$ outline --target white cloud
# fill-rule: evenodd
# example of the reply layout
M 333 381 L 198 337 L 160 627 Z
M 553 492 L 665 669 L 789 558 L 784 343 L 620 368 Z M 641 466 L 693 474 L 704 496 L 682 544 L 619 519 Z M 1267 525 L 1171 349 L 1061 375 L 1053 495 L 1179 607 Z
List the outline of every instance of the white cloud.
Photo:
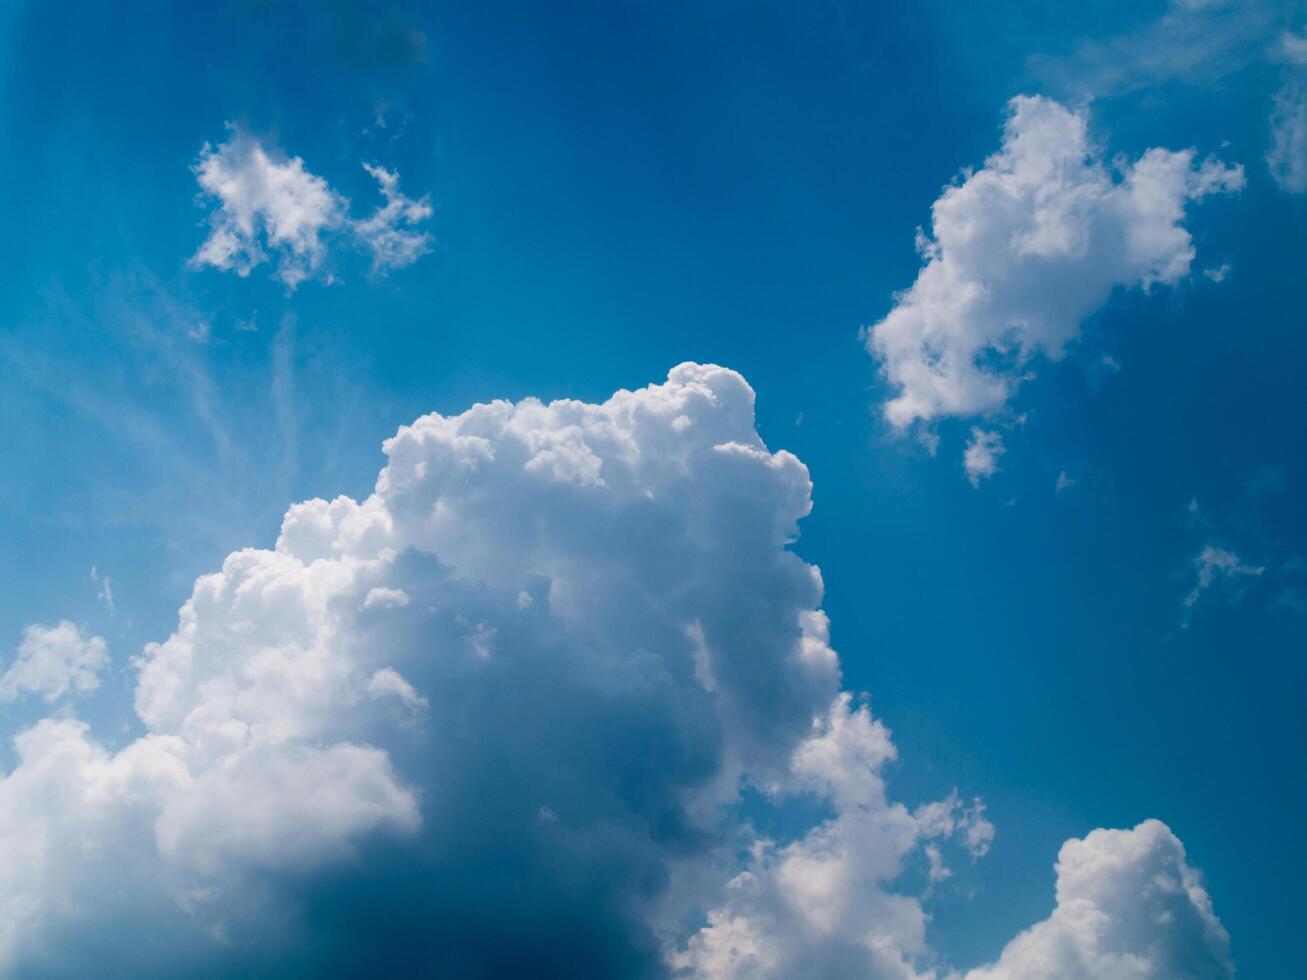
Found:
M 257 965 L 260 973 L 362 972 L 386 950 L 438 955 L 449 975 L 513 975 L 523 961 L 536 973 L 632 976 L 671 970 L 703 978 L 827 975 L 898 978 L 938 976 L 927 897 L 987 849 L 994 832 L 980 804 L 951 796 L 911 809 L 889 798 L 884 777 L 896 754 L 888 729 L 841 687 L 818 572 L 791 548 L 812 501 L 808 470 L 791 453 L 769 451 L 754 429 L 754 393 L 738 373 L 685 363 L 660 384 L 595 403 L 500 401 L 419 419 L 385 442 L 387 461 L 367 499 L 307 500 L 288 509 L 274 549 L 241 549 L 196 581 L 172 634 L 141 657 L 134 706 L 144 734 L 115 751 L 71 718 L 45 719 L 15 736 L 16 764 L 0 781 L 0 888 L 0 972 L 88 973 L 170 974 L 167 963 Z M 781 841 L 756 837 L 738 807 L 747 786 L 767 805 L 805 799 L 821 813 Z M 122 943 L 148 927 L 157 944 Z
M 1196 871 L 1188 864 L 1183 846 L 1166 825 L 1151 819 L 1130 830 L 1094 830 L 1083 839 L 1068 841 L 1061 849 L 1057 865 L 1056 907 L 1050 917 L 1026 930 L 1008 944 L 995 965 L 967 972 L 965 980 L 1171 980 L 1175 978 L 1228 978 L 1234 976 L 1227 933 L 1213 912 L 1212 903 Z
M 1059 472 L 1055 485 L 1055 491 L 1060 494 L 1072 488 L 1076 485 L 1077 481 L 1070 477 L 1065 470 Z
M 999 471 L 998 458 L 1006 452 L 1000 433 L 984 430 L 979 427 L 972 427 L 970 439 L 964 450 L 963 463 L 966 474 L 973 487 L 978 487 L 982 480 L 989 479 Z
M 332 277 L 323 271 L 330 243 L 337 241 L 359 245 L 371 253 L 373 272 L 384 272 L 411 264 L 430 249 L 430 235 L 411 227 L 431 217 L 432 209 L 427 199 L 413 200 L 398 192 L 398 175 L 377 165 L 363 165 L 378 182 L 386 202 L 368 218 L 356 221 L 349 218 L 349 201 L 330 186 L 326 180 L 308 171 L 301 157 L 281 158 L 265 149 L 257 139 L 233 127 L 229 142 L 215 146 L 206 143 L 193 170 L 204 195 L 218 203 L 210 218 L 210 234 L 192 259 L 193 264 L 234 272 L 243 277 L 265 261 L 276 259 L 278 276 L 290 290 L 316 276 Z
M 26 628 L 15 658 L 0 680 L 0 701 L 11 701 L 25 693 L 39 694 L 49 704 L 70 693 L 85 694 L 95 690 L 100 685 L 99 674 L 108 663 L 106 642 L 100 637 L 84 635 L 76 625 L 66 620 L 54 626 L 32 625 Z
M 893 310 L 866 333 L 867 348 L 878 360 L 895 393 L 884 408 L 887 419 L 898 428 L 944 416 L 971 416 L 1000 410 L 1009 400 L 1036 354 L 1057 359 L 1078 336 L 1081 322 L 1105 303 L 1114 288 L 1176 283 L 1188 274 L 1196 252 L 1184 222 L 1188 202 L 1243 187 L 1243 170 L 1210 159 L 1196 164 L 1193 150 L 1148 149 L 1137 161 L 1116 160 L 1114 175 L 1088 137 L 1087 117 L 1045 97 L 1013 98 L 1000 150 L 945 191 L 932 207 L 932 235 L 918 241 L 925 263 L 913 285 L 897 297 Z
M 230 141 L 217 147 L 206 144 L 194 169 L 203 193 L 217 200 L 218 207 L 210 217 L 211 232 L 192 261 L 244 276 L 268 258 L 265 248 L 275 253 L 278 261 L 278 275 L 291 289 L 315 274 L 322 263 L 327 247 L 323 237 L 341 227 L 349 204 L 321 178 L 309 172 L 299 156 L 284 160 L 274 159 L 255 138 L 234 129 Z
M 368 218 L 354 223 L 353 229 L 372 254 L 373 272 L 381 272 L 410 265 L 430 250 L 431 234 L 412 230 L 411 226 L 431 218 L 432 208 L 428 199 L 412 200 L 398 191 L 398 175 L 377 165 L 364 164 L 364 169 L 378 181 L 386 203 Z
M 789 759 L 839 691 L 839 663 L 827 640 L 819 574 L 787 549 L 810 506 L 808 471 L 790 454 L 766 450 L 753 427 L 753 392 L 738 375 L 720 368 L 683 365 L 663 385 L 617 394 L 605 404 L 493 402 L 452 417 L 427 415 L 385 442 L 389 462 L 367 500 L 309 501 L 289 508 L 275 549 L 235 551 L 215 573 L 199 577 L 170 638 L 145 650 L 134 700 L 146 736 L 116 753 L 94 742 L 83 725 L 20 734 L 19 764 L 0 784 L 14 802 L 12 835 L 39 834 L 45 856 L 1 887 L 0 901 L 22 905 L 24 926 L 14 934 L 11 966 L 87 917 L 122 919 L 144 902 L 168 906 L 180 894 L 200 937 L 218 930 L 238 945 L 248 939 L 240 912 L 270 874 L 324 874 L 377 839 L 425 841 L 413 854 L 433 863 L 427 888 L 461 905 L 475 886 L 522 928 L 570 905 L 569 882 L 588 881 L 584 932 L 617 931 L 621 950 L 651 949 L 656 923 L 648 884 L 687 862 L 715 868 L 724 827 L 720 805 L 735 798 L 741 776 L 768 782 L 789 777 Z M 110 895 L 67 846 L 82 833 L 101 841 L 100 869 L 130 858 L 151 886 Z M 56 797 L 34 788 L 48 779 L 73 788 Z M 696 654 L 716 682 L 708 692 L 696 676 Z M 497 876 L 470 887 L 483 862 L 495 864 Z M 391 704 L 424 709 L 420 728 Z M 557 816 L 541 830 L 542 807 Z M 523 851 L 523 835 L 545 835 Z M 64 871 L 46 875 L 56 854 Z

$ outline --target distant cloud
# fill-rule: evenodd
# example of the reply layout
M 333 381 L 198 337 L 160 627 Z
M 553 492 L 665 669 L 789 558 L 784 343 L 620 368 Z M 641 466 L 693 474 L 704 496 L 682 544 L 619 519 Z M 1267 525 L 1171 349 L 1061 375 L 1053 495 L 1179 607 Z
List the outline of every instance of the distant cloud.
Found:
M 973 487 L 978 487 L 982 480 L 989 479 L 999 471 L 998 459 L 1005 451 L 1001 435 L 995 431 L 986 431 L 978 427 L 973 427 L 963 455 L 963 463 L 966 474 Z
M 410 265 L 430 249 L 431 237 L 428 233 L 416 231 L 411 227 L 431 217 L 432 207 L 427 199 L 415 200 L 406 197 L 398 191 L 398 175 L 379 166 L 364 164 L 364 169 L 378 181 L 386 203 L 368 218 L 354 223 L 354 231 L 372 253 L 372 267 L 374 272 L 382 272 Z
M 1209 543 L 1205 544 L 1193 561 L 1195 584 L 1183 601 L 1187 612 L 1192 609 L 1209 590 L 1221 583 L 1237 584 L 1240 580 L 1260 577 L 1265 571 L 1264 566 L 1251 566 L 1232 551 Z
M 429 249 L 431 236 L 412 227 L 430 218 L 432 209 L 428 199 L 412 200 L 398 191 L 398 175 L 377 165 L 363 164 L 366 171 L 378 181 L 385 203 L 366 219 L 356 221 L 349 218 L 349 202 L 322 178 L 309 172 L 300 157 L 281 158 L 266 150 L 257 139 L 234 127 L 228 142 L 215 146 L 206 143 L 193 170 L 204 195 L 218 204 L 209 219 L 210 233 L 193 258 L 192 264 L 234 272 L 243 277 L 265 261 L 276 261 L 276 275 L 291 289 L 320 274 L 330 282 L 331 274 L 323 272 L 330 244 L 337 241 L 362 247 L 372 255 L 372 271 L 382 273 L 411 264 Z
M 1055 491 L 1059 494 L 1074 487 L 1077 481 L 1073 479 L 1064 470 L 1059 472 L 1055 485 Z
M 15 658 L 0 679 L 0 701 L 11 701 L 24 694 L 38 694 L 48 703 L 53 703 L 68 694 L 87 694 L 100 686 L 99 674 L 108 663 L 106 642 L 100 637 L 84 635 L 80 628 L 68 621 L 63 621 L 54 626 L 32 625 L 26 628 Z
M 1084 838 L 1065 843 L 1057 861 L 1056 906 L 1050 917 L 1021 933 L 1006 946 L 995 964 L 965 973 L 965 980 L 1164 980 L 1171 978 L 1233 978 L 1227 931 L 1218 920 L 1198 872 L 1189 865 L 1183 845 L 1166 825 L 1151 819 L 1130 830 L 1094 830 Z
M 1243 187 L 1243 170 L 1211 159 L 1198 163 L 1193 150 L 1149 149 L 1136 161 L 1116 160 L 1115 176 L 1089 138 L 1087 117 L 1047 98 L 1021 96 L 1011 101 L 1000 150 L 943 192 L 932 208 L 932 234 L 918 236 L 924 264 L 912 286 L 897 296 L 891 313 L 865 333 L 868 351 L 877 358 L 894 392 L 883 411 L 896 429 L 946 416 L 972 416 L 1001 410 L 1027 374 L 1028 363 L 1036 354 L 1058 359 L 1079 335 L 1081 322 L 1106 302 L 1114 288 L 1176 284 L 1189 273 L 1196 251 L 1183 222 L 1189 202 Z

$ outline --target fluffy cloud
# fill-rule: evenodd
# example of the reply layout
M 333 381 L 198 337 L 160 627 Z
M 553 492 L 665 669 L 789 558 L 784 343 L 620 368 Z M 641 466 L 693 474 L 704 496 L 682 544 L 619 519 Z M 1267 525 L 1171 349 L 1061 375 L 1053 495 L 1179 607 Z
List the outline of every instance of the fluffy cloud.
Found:
M 66 620 L 52 627 L 34 625 L 27 627 L 14 660 L 0 679 L 0 701 L 10 701 L 25 693 L 39 694 L 50 704 L 69 693 L 84 694 L 95 690 L 99 685 L 99 674 L 108 663 L 106 642 L 99 636 L 84 636 L 77 626 Z
M 1151 819 L 1130 830 L 1097 830 L 1062 847 L 1057 864 L 1056 906 L 1050 917 L 1025 931 L 1006 946 L 997 964 L 966 973 L 966 980 L 1214 980 L 1233 977 L 1228 938 L 1196 871 L 1187 862 L 1183 846 L 1166 825 Z
M 1013 98 L 1000 149 L 979 169 L 947 188 L 932 207 L 932 235 L 918 240 L 924 264 L 912 286 L 897 297 L 893 310 L 866 333 L 867 348 L 878 360 L 895 393 L 885 406 L 886 418 L 897 428 L 946 416 L 969 416 L 996 411 L 1006 405 L 1035 354 L 1058 359 L 1078 334 L 1082 320 L 1105 303 L 1114 288 L 1176 283 L 1188 274 L 1196 251 L 1184 225 L 1187 205 L 1210 194 L 1234 191 L 1243 185 L 1242 170 L 1210 159 L 1197 164 L 1193 150 L 1148 149 L 1137 161 L 1116 161 L 1114 174 L 1088 137 L 1086 116 L 1044 97 Z
M 403 195 L 398 188 L 398 175 L 379 166 L 365 164 L 364 168 L 379 184 L 385 203 L 368 218 L 354 223 L 354 231 L 372 254 L 372 267 L 374 272 L 381 272 L 410 265 L 430 249 L 431 237 L 428 233 L 414 230 L 414 226 L 430 218 L 433 212 L 428 199 L 414 200 Z
M 660 960 L 659 916 L 685 866 L 714 867 L 737 839 L 735 824 L 723 815 L 745 777 L 765 784 L 791 779 L 790 758 L 837 698 L 840 671 L 820 613 L 821 577 L 787 548 L 810 505 L 808 472 L 792 455 L 767 451 L 753 428 L 753 392 L 736 373 L 686 364 L 663 385 L 618 394 L 602 405 L 495 401 L 453 417 L 425 416 L 387 441 L 388 463 L 367 500 L 307 501 L 288 510 L 275 549 L 238 551 L 196 583 L 172 636 L 144 652 L 134 700 L 145 735 L 117 753 L 96 742 L 81 723 L 51 720 L 18 736 L 18 766 L 0 783 L 8 836 L 44 842 L 4 883 L 11 965 L 47 955 L 78 921 L 131 917 L 140 903 L 183 910 L 191 935 L 249 945 L 249 904 L 291 878 L 320 884 L 282 898 L 312 923 L 327 881 L 368 854 L 394 847 L 423 874 L 378 896 L 376 907 L 402 924 L 411 899 L 447 911 L 411 928 L 432 955 L 463 930 L 493 928 L 496 941 L 450 972 L 477 972 L 542 947 L 542 970 L 580 956 L 600 973 L 641 972 Z M 381 920 L 362 917 L 327 930 L 373 952 L 383 942 Z M 129 860 L 143 883 L 124 895 L 102 885 L 107 870 Z M 95 841 L 94 868 L 72 842 Z
M 414 961 L 445 975 L 795 976 L 937 977 L 925 897 L 958 866 L 984 853 L 994 832 L 978 803 L 951 797 L 911 809 L 888 797 L 884 772 L 896 755 L 888 730 L 841 688 L 818 572 L 790 549 L 811 503 L 808 470 L 790 453 L 769 451 L 754 429 L 753 391 L 735 372 L 686 363 L 660 384 L 595 403 L 482 403 L 457 416 L 425 415 L 384 443 L 387 461 L 367 499 L 310 500 L 288 509 L 275 548 L 239 550 L 196 582 L 170 637 L 145 649 L 134 697 L 141 735 L 115 751 L 72 717 L 45 719 L 15 736 L 16 763 L 0 785 L 0 888 L 0 970 L 70 976 L 88 971 L 141 975 L 411 972 Z M 783 838 L 755 834 L 748 811 L 798 801 L 819 814 Z
M 810 976 L 897 978 L 919 977 L 918 966 L 928 959 L 925 912 L 917 897 L 892 890 L 910 852 L 924 848 L 933 882 L 949 876 L 934 840 L 957 837 L 975 857 L 986 853 L 993 831 L 978 804 L 964 808 L 956 797 L 912 811 L 886 800 L 882 769 L 896 755 L 887 730 L 862 706 L 854 710 L 846 693 L 795 752 L 788 792 L 811 792 L 829 801 L 835 815 L 783 847 L 765 839 L 754 842 L 747 868 L 729 882 L 725 901 L 707 914 L 708 921 L 670 961 L 678 975 L 716 980 Z
M 373 272 L 384 272 L 411 264 L 429 249 L 431 236 L 412 227 L 431 217 L 430 202 L 407 198 L 398 191 L 398 174 L 365 163 L 365 170 L 377 181 L 386 202 L 365 220 L 350 220 L 348 200 L 321 178 L 309 172 L 300 158 L 279 159 L 248 134 L 234 129 L 228 143 L 204 146 L 194 170 L 204 196 L 218 205 L 209 218 L 210 233 L 191 261 L 247 277 L 254 268 L 275 256 L 278 276 L 290 290 L 321 273 L 331 240 L 357 243 L 371 253 Z
M 973 487 L 978 487 L 981 481 L 992 477 L 999 470 L 998 459 L 1006 451 L 1000 433 L 993 431 L 986 431 L 979 427 L 972 427 L 971 436 L 964 451 L 963 463 L 966 474 Z

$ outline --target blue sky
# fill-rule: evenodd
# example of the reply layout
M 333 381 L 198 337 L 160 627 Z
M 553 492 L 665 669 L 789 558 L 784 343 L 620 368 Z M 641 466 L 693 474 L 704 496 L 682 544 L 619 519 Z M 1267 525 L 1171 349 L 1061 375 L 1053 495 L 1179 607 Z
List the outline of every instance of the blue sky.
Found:
M 177 915 L 179 893 L 222 892 L 213 909 L 183 914 L 198 938 L 158 944 L 156 969 L 246 969 L 255 949 L 274 973 L 324 967 L 330 925 L 365 894 L 473 938 L 450 976 L 590 962 L 599 973 L 769 976 L 821 961 L 832 975 L 1020 975 L 1009 940 L 1054 910 L 1054 862 L 1063 841 L 1161 819 L 1186 850 L 1149 836 L 1177 876 L 1199 868 L 1241 977 L 1291 974 L 1307 864 L 1291 837 L 1302 807 L 1307 561 L 1302 247 L 1307 229 L 1307 46 L 1300 4 L 1206 3 L 985 4 L 707 3 L 302 4 L 247 1 L 184 6 L 9 2 L 0 7 L 0 196 L 0 419 L 0 663 L 20 664 L 26 629 L 68 622 L 93 689 L 0 684 L 3 735 L 79 718 L 109 754 L 155 735 L 193 739 L 166 711 L 143 710 L 139 674 L 171 635 L 196 580 L 243 547 L 272 549 L 292 502 L 371 494 L 387 437 L 429 411 L 452 417 L 489 399 L 604 402 L 616 391 L 660 383 L 683 361 L 728 366 L 756 391 L 756 435 L 807 464 L 813 505 L 793 544 L 723 575 L 677 567 L 703 587 L 703 610 L 621 618 L 640 603 L 599 583 L 655 579 L 654 517 L 597 523 L 518 481 L 442 490 L 470 531 L 430 528 L 398 545 L 400 570 L 472 624 L 511 571 L 527 579 L 583 568 L 598 620 L 521 627 L 523 649 L 578 650 L 603 631 L 656 651 L 666 631 L 719 620 L 744 665 L 798 620 L 767 630 L 772 614 L 824 609 L 843 681 L 788 674 L 761 653 L 734 695 L 721 677 L 702 724 L 726 733 L 688 772 L 739 761 L 745 794 L 693 873 L 678 864 L 700 844 L 667 845 L 630 782 L 663 794 L 658 733 L 684 721 L 682 761 L 701 752 L 680 701 L 644 700 L 649 728 L 605 729 L 617 703 L 585 696 L 566 717 L 538 721 L 556 755 L 539 763 L 577 794 L 547 810 L 588 843 L 571 878 L 506 822 L 452 865 L 439 819 L 442 779 L 471 791 L 520 756 L 522 745 L 444 728 L 440 710 L 468 678 L 414 665 L 388 691 L 422 715 L 415 737 L 359 721 L 301 736 L 314 752 L 346 744 L 389 756 L 388 800 L 414 786 L 420 831 L 402 807 L 291 864 L 222 847 L 166 807 L 105 847 L 161 853 L 159 902 L 118 908 L 78 868 L 51 861 L 0 886 L 42 910 L 0 932 L 0 968 L 30 977 L 75 972 L 81 957 L 121 955 L 113 930 Z M 692 939 L 717 906 L 778 936 L 787 928 L 761 896 L 743 912 L 720 896 L 744 824 L 784 846 L 827 818 L 855 838 L 843 777 L 795 771 L 797 803 L 757 797 L 802 737 L 795 718 L 839 689 L 867 693 L 898 754 L 865 765 L 909 811 L 950 796 L 984 799 L 984 817 L 958 807 L 957 834 L 992 823 L 992 846 L 952 844 L 951 876 L 920 886 L 920 854 L 874 888 L 915 897 L 929 922 L 926 945 L 903 944 L 907 974 L 796 944 L 773 952 L 773 972 L 729 974 Z M 1112 192 L 1151 149 L 1193 150 L 1171 199 L 1194 253 L 1168 274 L 1094 243 L 1042 273 L 991 250 L 967 259 L 932 206 L 945 190 L 991 172 L 1021 94 L 1087 128 L 1084 145 Z M 894 425 L 884 408 L 906 390 L 871 339 L 923 270 L 918 228 L 995 295 L 1023 290 L 1020 310 L 941 316 L 944 341 L 991 321 L 1004 331 L 994 344 L 957 348 L 1008 392 Z M 267 260 L 246 270 L 194 260 L 221 221 L 223 198 L 199 182 L 206 157 L 245 167 L 256 144 L 276 168 L 294 160 L 340 203 L 300 281 L 289 285 L 266 225 L 253 226 Z M 656 485 L 685 506 L 667 540 L 726 568 L 793 515 L 776 467 Z M 414 252 L 382 261 L 366 221 L 386 202 L 365 163 L 399 176 L 398 194 L 432 213 L 398 228 Z M 1115 197 L 1058 211 L 1056 231 L 1112 242 L 1145 220 Z M 1209 943 L 1187 960 L 1188 935 L 1157 940 L 1149 976 L 1224 976 Z M 637 844 L 612 845 L 585 813 L 611 790 L 634 810 Z M 430 951 L 362 924 L 357 955 L 431 968 Z M 338 647 L 439 644 L 444 619 L 334 639 Z M 508 725 L 526 724 L 533 659 L 492 680 Z M 640 889 L 592 855 L 608 845 L 659 870 Z M 991 472 L 962 464 L 973 429 L 1003 444 Z M 10 809 L 21 810 L 23 752 L 4 749 Z M 795 584 L 790 554 L 821 569 L 823 598 Z M 199 786 L 212 760 L 189 742 L 182 766 Z M 591 760 L 591 738 L 649 747 Z M 1070 317 L 1065 357 L 1047 356 L 1056 317 Z M 552 953 L 539 910 L 567 909 Z M 511 536 L 556 525 L 547 554 Z M 519 629 L 484 612 L 485 631 L 507 645 Z M 749 872 L 784 891 L 781 857 Z M 521 903 L 502 919 L 475 911 L 512 893 Z M 773 739 L 735 717 L 775 711 Z M 1015 237 L 982 200 L 969 218 Z M 1077 283 L 1102 284 L 1083 311 L 1067 298 Z M 871 928 L 888 916 L 879 890 L 864 905 Z M 1199 194 L 1204 163 L 1235 169 Z M 0 825 L 0 848 L 19 847 L 18 825 Z M 436 743 L 457 746 L 460 765 L 448 771 Z M 486 871 L 494 846 L 518 856 Z M 703 888 L 677 907 L 681 881 Z M 674 590 L 649 608 L 680 609 Z M 79 909 L 61 919 L 52 893 Z

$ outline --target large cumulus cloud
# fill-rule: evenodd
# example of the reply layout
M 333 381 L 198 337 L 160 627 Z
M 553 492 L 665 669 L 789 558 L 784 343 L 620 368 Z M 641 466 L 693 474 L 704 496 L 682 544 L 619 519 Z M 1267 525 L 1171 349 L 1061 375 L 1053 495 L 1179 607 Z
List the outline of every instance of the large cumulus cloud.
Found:
M 0 968 L 21 975 L 77 974 L 89 968 L 142 975 L 425 973 L 446 976 L 941 976 L 922 895 L 956 863 L 983 855 L 993 832 L 979 803 L 956 796 L 909 810 L 889 797 L 884 772 L 895 753 L 888 730 L 841 687 L 817 570 L 790 550 L 811 503 L 808 471 L 792 454 L 767 450 L 754 428 L 753 391 L 735 372 L 686 363 L 663 383 L 597 403 L 482 403 L 457 416 L 426 415 L 385 442 L 387 461 L 367 499 L 311 500 L 289 508 L 274 549 L 242 549 L 196 583 L 172 635 L 139 658 L 135 705 L 140 734 L 115 749 L 65 711 L 17 734 L 14 763 L 0 787 Z M 772 839 L 751 829 L 756 811 L 802 797 L 817 815 L 789 836 Z

